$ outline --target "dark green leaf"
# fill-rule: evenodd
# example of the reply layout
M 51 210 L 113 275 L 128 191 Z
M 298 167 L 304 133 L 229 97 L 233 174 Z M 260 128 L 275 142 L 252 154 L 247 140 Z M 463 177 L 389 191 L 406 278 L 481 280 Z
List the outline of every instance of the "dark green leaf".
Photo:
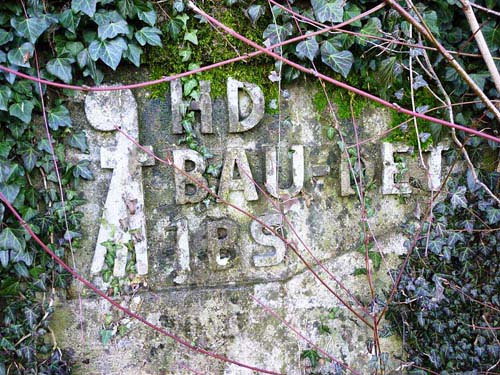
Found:
M 118 38 L 111 40 L 103 40 L 105 41 L 97 40 L 92 42 L 88 48 L 89 55 L 95 62 L 99 59 L 103 61 L 107 65 L 114 70 L 116 70 L 116 68 L 120 62 L 122 57 L 123 51 L 127 48 L 127 44 L 122 39 Z
M 0 348 L 2 348 L 7 351 L 15 351 L 16 349 L 14 345 L 4 337 L 3 336 L 0 340 Z
M 344 10 L 343 21 L 347 21 L 361 14 L 361 9 L 356 5 L 350 2 L 348 2 Z M 349 24 L 352 26 L 355 27 L 361 27 L 361 20 L 358 20 Z
M 64 82 L 69 84 L 72 80 L 72 70 L 71 65 L 74 59 L 70 58 L 56 58 L 49 61 L 46 66 L 47 71 L 51 74 L 62 80 Z
M 297 56 L 301 59 L 308 58 L 312 62 L 317 55 L 319 50 L 319 46 L 317 42 L 315 37 L 311 37 L 297 44 L 296 49 Z
M 84 50 L 84 45 L 80 42 L 68 42 L 64 44 L 66 45 L 62 48 L 58 51 L 59 57 L 68 57 L 72 58 L 70 63 L 74 62 L 73 58 L 76 58 L 80 52 Z
M 20 46 L 10 50 L 7 55 L 8 60 L 11 64 L 23 67 L 30 67 L 29 59 L 33 56 L 34 48 L 33 44 L 26 42 Z
M 27 39 L 33 44 L 35 43 L 38 38 L 49 26 L 49 24 L 45 18 L 36 17 L 26 18 L 16 18 L 12 19 L 11 23 L 15 30 L 22 35 Z
M 124 57 L 126 58 L 136 66 L 139 67 L 140 65 L 140 57 L 143 52 L 141 47 L 140 47 L 133 43 L 129 43 L 127 49 L 124 53 Z
M 340 0 L 331 1 L 323 0 L 311 0 L 311 4 L 314 10 L 314 13 L 318 21 L 323 23 L 324 22 L 337 23 L 342 22 L 343 18 L 343 8 L 346 1 Z
M 138 10 L 137 13 L 139 19 L 153 27 L 155 25 L 156 21 L 156 13 L 154 10 L 144 11 Z
M 79 133 L 74 133 L 69 137 L 68 142 L 70 146 L 80 149 L 80 151 L 84 152 L 88 152 L 88 147 L 87 140 L 86 136 L 84 132 L 77 132 Z
M 161 35 L 161 31 L 158 29 L 154 27 L 145 27 L 135 33 L 135 38 L 141 46 L 143 46 L 147 44 L 149 44 L 153 46 L 162 46 L 161 40 L 159 35 Z
M 0 28 L 0 46 L 5 44 L 13 40 L 13 35 L 12 33 Z
M 58 130 L 60 126 L 61 127 L 67 127 L 71 126 L 71 119 L 69 111 L 64 105 L 60 105 L 48 111 L 48 120 L 50 128 L 54 130 Z
M 270 45 L 274 45 L 284 41 L 288 38 L 288 36 L 292 35 L 293 30 L 293 26 L 289 23 L 282 25 L 278 25 L 274 24 L 267 25 L 269 26 L 264 30 L 263 35 L 264 38 L 269 40 Z
M 31 119 L 32 111 L 34 107 L 33 103 L 30 101 L 25 100 L 18 103 L 15 103 L 9 106 L 9 113 L 10 115 L 18 118 L 25 123 L 30 123 Z
M 500 209 L 492 207 L 489 207 L 486 211 L 487 218 L 488 222 L 488 224 L 493 225 L 497 224 L 500 220 Z
M 76 30 L 78 27 L 81 17 L 79 14 L 75 14 L 71 9 L 67 9 L 61 13 L 59 20 L 62 26 L 68 30 L 73 33 L 76 33 Z
M 38 159 L 38 152 L 32 147 L 28 147 L 23 150 L 23 151 L 22 155 L 23 163 L 26 169 L 30 172 L 32 171 L 35 166 Z
M 365 268 L 356 268 L 353 273 L 354 276 L 367 275 L 367 269 Z
M 5 85 L 1 85 L 0 88 L 0 110 L 5 111 L 9 110 L 8 109 L 8 104 L 12 94 L 12 91 L 9 86 Z
M 183 26 L 183 22 L 177 17 L 173 18 L 172 18 L 167 22 L 166 27 L 168 33 L 172 38 L 175 42 L 177 40 Z
M 351 68 L 354 61 L 353 54 L 349 51 L 337 51 L 329 41 L 325 41 L 321 48 L 321 57 L 323 62 L 330 67 L 336 72 L 340 73 L 345 78 L 346 78 Z
M 9 251 L 7 250 L 4 250 L 0 251 L 0 262 L 5 269 L 8 265 L 10 257 L 9 255 Z M 3 205 L 2 206 L 3 208 Z
M 91 180 L 93 179 L 93 175 L 91 171 L 88 167 L 90 163 L 87 159 L 82 161 L 78 162 L 73 171 L 73 175 L 75 178 L 80 177 L 86 180 Z
M 30 328 L 32 329 L 36 326 L 38 317 L 39 317 L 36 311 L 33 307 L 28 307 L 27 305 L 24 310 L 24 314 Z
M 466 188 L 465 186 L 459 186 L 456 191 L 452 193 L 451 200 L 450 199 L 453 209 L 454 209 L 458 207 L 465 208 L 467 208 L 467 200 L 465 196 Z
M 134 4 L 133 0 L 119 0 L 118 3 L 118 9 L 120 13 L 123 17 L 127 17 L 131 18 L 135 17 L 136 13 L 136 8 Z
M 382 29 L 382 25 L 381 20 L 375 17 L 373 17 L 368 20 L 366 24 L 361 28 L 360 33 L 363 34 L 375 36 L 382 36 L 381 29 Z M 362 37 L 358 37 L 359 43 L 362 46 L 366 45 L 366 41 L 371 41 L 372 39 Z
M 102 9 L 101 9 L 94 15 L 93 19 L 95 23 L 100 26 L 115 22 L 124 21 L 124 19 L 118 12 L 114 10 L 110 11 Z M 90 43 L 92 40 L 87 41 Z
M 80 11 L 86 14 L 90 17 L 93 17 L 95 13 L 97 0 L 72 0 L 71 2 L 71 6 L 72 10 L 76 12 Z
M 20 252 L 24 250 L 26 245 L 24 238 L 21 232 L 12 230 L 11 228 L 4 228 L 0 234 L 0 249 L 5 250 L 14 250 Z
M 98 34 L 99 38 L 103 40 L 106 39 L 110 39 L 114 38 L 118 35 L 128 34 L 128 26 L 127 21 L 121 20 L 119 21 L 110 23 L 98 26 Z
M 247 14 L 253 24 L 255 24 L 258 20 L 258 19 L 264 15 L 265 11 L 263 6 L 261 5 L 251 5 L 247 10 Z

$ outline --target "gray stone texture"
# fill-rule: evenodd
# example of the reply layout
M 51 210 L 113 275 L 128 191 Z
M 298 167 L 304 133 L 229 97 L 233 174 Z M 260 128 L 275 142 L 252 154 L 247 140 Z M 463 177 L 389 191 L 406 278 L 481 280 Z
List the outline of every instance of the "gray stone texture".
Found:
M 303 262 L 275 234 L 283 234 L 331 287 L 349 302 L 353 302 L 316 264 L 307 249 L 361 301 L 369 301 L 370 295 L 365 276 L 353 276 L 354 271 L 365 266 L 364 255 L 359 253 L 361 208 L 343 165 L 343 158 L 335 142 L 326 137 L 327 124 L 321 123 L 313 105 L 314 88 L 304 84 L 287 87 L 289 97 L 281 102 L 282 117 L 291 120 L 288 125 L 278 124 L 278 117 L 263 113 L 264 99 L 255 82 L 245 84 L 231 79 L 227 84 L 231 98 L 212 98 L 212 132 L 196 130 L 201 143 L 215 156 L 205 161 L 179 143 L 183 136 L 174 126 L 181 114 L 171 110 L 172 98 L 179 105 L 175 95 L 166 95 L 165 99 L 150 99 L 145 89 L 120 97 L 129 104 L 124 107 L 113 102 L 114 96 L 100 97 L 100 116 L 85 116 L 85 97 L 77 98 L 71 109 L 75 124 L 85 131 L 89 139 L 89 155 L 71 154 L 68 158 L 91 160 L 96 180 L 82 184 L 81 194 L 88 201 L 84 207 L 83 240 L 77 258 L 78 272 L 98 282 L 100 272 L 91 266 L 109 190 L 121 159 L 114 160 L 113 170 L 101 169 L 102 149 L 118 148 L 123 139 L 109 124 L 126 115 L 133 119 L 133 103 L 137 102 L 139 131 L 133 134 L 142 144 L 149 145 L 160 158 L 173 158 L 174 164 L 219 193 L 231 203 L 251 213 L 251 217 L 212 198 L 190 185 L 184 176 L 161 161 L 146 169 L 133 155 L 136 151 L 128 145 L 120 153 L 129 155 L 134 179 L 140 171 L 144 197 L 148 268 L 143 275 L 130 274 L 120 279 L 122 293 L 116 299 L 137 313 L 194 344 L 240 361 L 290 375 L 307 373 L 299 354 L 309 346 L 256 303 L 252 296 L 267 305 L 330 353 L 365 374 L 372 354 L 366 345 L 373 337 L 371 331 L 361 323 L 308 272 Z M 57 306 L 53 327 L 60 346 L 74 349 L 76 362 L 75 374 L 135 375 L 140 374 L 185 374 L 184 365 L 207 374 L 252 374 L 246 370 L 191 352 L 112 308 L 75 283 Z M 377 240 L 375 247 L 383 256 L 381 269 L 374 273 L 375 291 L 380 294 L 391 285 L 387 270 L 399 264 L 398 256 L 404 253 L 400 224 L 408 220 L 419 198 L 425 197 L 426 190 L 413 189 L 403 205 L 397 195 L 383 195 L 382 181 L 388 181 L 390 194 L 395 193 L 393 159 L 390 148 L 382 152 L 381 142 L 370 142 L 360 147 L 368 174 L 376 187 L 366 192 L 376 215 L 367 220 Z M 358 121 L 360 139 L 367 139 L 387 129 L 389 114 L 381 109 L 367 108 Z M 395 337 L 381 338 L 384 352 L 401 353 L 401 345 Z M 418 161 L 407 154 L 406 160 L 412 176 L 426 175 L 419 169 Z M 203 175 L 207 164 L 221 168 L 222 178 Z M 103 346 L 100 334 L 102 329 L 115 330 L 110 342 Z M 293 226 L 293 230 L 285 223 L 271 199 L 277 203 Z M 344 122 L 348 143 L 353 143 L 352 124 Z M 203 122 L 203 109 L 209 99 L 200 99 L 198 121 Z M 331 308 L 340 308 L 337 319 L 325 319 Z M 331 334 L 319 334 L 319 323 L 328 325 Z M 274 235 L 254 218 L 273 227 Z M 273 145 L 275 154 L 265 152 Z M 253 187 L 254 179 L 263 189 Z

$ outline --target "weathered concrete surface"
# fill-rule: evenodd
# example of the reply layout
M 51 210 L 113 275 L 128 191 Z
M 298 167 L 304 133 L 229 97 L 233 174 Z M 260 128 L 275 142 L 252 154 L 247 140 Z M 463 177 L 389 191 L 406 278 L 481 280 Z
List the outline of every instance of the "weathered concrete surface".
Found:
M 266 304 L 331 354 L 364 374 L 372 354 L 369 346 L 374 334 L 317 281 L 294 252 L 252 218 L 213 199 L 188 195 L 195 203 L 179 200 L 179 177 L 165 164 L 157 162 L 155 166 L 142 169 L 148 250 L 148 273 L 139 277 L 133 272 L 115 280 L 121 295 L 117 299 L 153 322 L 197 345 L 237 360 L 287 374 L 307 373 L 307 360 L 300 360 L 300 354 L 308 347 L 278 320 L 258 306 L 251 296 Z M 356 269 L 365 267 L 364 255 L 357 251 L 361 245 L 359 224 L 361 208 L 352 186 L 341 182 L 342 157 L 335 141 L 329 142 L 326 136 L 327 124 L 320 123 L 312 101 L 314 91 L 309 87 L 288 87 L 290 97 L 282 103 L 282 119 L 290 120 L 279 124 L 277 116 L 264 115 L 260 122 L 247 131 L 232 133 L 226 105 L 233 106 L 233 120 L 250 115 L 254 109 L 245 93 L 238 92 L 240 107 L 235 115 L 235 103 L 222 98 L 212 98 L 212 133 L 196 130 L 201 141 L 215 157 L 202 162 L 224 169 L 225 160 L 232 159 L 224 178 L 231 180 L 225 193 L 227 199 L 284 234 L 331 288 L 352 304 L 352 300 L 316 263 L 311 253 L 364 304 L 370 299 L 366 276 L 353 276 Z M 208 374 L 247 374 L 251 372 L 194 354 L 136 322 L 112 310 L 108 304 L 93 297 L 75 284 L 67 301 L 60 301 L 53 324 L 60 346 L 74 348 L 77 365 L 75 374 L 188 374 L 183 365 Z M 400 226 L 411 215 L 421 190 L 401 201 L 400 197 L 381 194 L 383 167 L 380 143 L 367 143 L 361 150 L 371 188 L 365 192 L 375 214 L 367 220 L 377 240 L 374 250 L 383 254 L 381 270 L 374 274 L 375 291 L 381 296 L 389 287 L 388 269 L 397 265 L 398 255 L 404 252 Z M 84 207 L 83 244 L 77 260 L 78 270 L 96 282 L 103 275 L 92 275 L 91 268 L 102 212 L 113 172 L 100 169 L 100 148 L 116 146 L 117 135 L 94 130 L 84 118 L 83 97 L 73 107 L 75 122 L 89 135 L 90 155 L 75 154 L 68 157 L 91 159 L 96 180 L 83 186 L 82 193 L 88 202 Z M 162 158 L 189 153 L 179 142 L 184 135 L 172 130 L 171 95 L 164 100 L 149 100 L 145 91 L 134 93 L 138 104 L 139 140 Z M 367 109 L 358 123 L 362 140 L 386 129 L 389 114 L 382 110 Z M 253 179 L 266 191 L 266 179 L 271 194 L 277 196 L 294 230 L 281 221 L 269 199 L 258 188 L 250 189 L 245 172 L 251 173 Z M 391 337 L 382 339 L 383 351 L 399 353 L 399 342 Z M 102 345 L 100 332 L 104 329 L 114 333 L 109 343 Z M 221 190 L 220 180 L 209 176 L 208 187 Z M 177 159 L 179 166 L 192 173 L 194 166 L 183 160 Z M 347 142 L 353 141 L 351 124 L 345 123 Z M 409 158 L 409 170 L 418 169 L 418 161 Z M 336 318 L 328 318 L 329 311 L 338 306 L 339 311 Z M 331 334 L 320 334 L 320 325 L 328 326 Z M 248 165 L 249 172 L 238 167 L 238 156 L 242 165 Z M 269 146 L 277 146 L 276 155 L 269 152 Z M 276 175 L 279 180 L 277 184 L 270 181 Z M 200 180 L 208 177 L 199 171 Z M 231 148 L 240 151 L 231 156 Z M 130 250 L 127 259 L 134 261 Z M 273 166 L 279 159 L 281 168 Z M 241 161 L 242 152 L 247 160 Z

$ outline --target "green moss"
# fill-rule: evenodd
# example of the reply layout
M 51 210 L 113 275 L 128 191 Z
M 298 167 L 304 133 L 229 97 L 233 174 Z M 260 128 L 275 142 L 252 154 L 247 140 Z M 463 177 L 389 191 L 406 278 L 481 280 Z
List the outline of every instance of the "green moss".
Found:
M 197 29 L 198 46 L 182 40 L 182 32 L 179 40 L 173 40 L 166 29 L 166 23 L 160 23 L 159 27 L 163 30 L 163 48 L 152 48 L 147 51 L 145 61 L 150 70 L 152 79 L 156 79 L 187 71 L 189 63 L 195 63 L 201 66 L 209 65 L 248 53 L 253 52 L 253 49 L 242 42 L 217 30 L 208 23 L 201 23 L 189 13 L 190 18 L 187 23 L 187 29 Z M 269 108 L 269 103 L 278 97 L 278 85 L 267 79 L 274 67 L 274 61 L 267 56 L 261 55 L 244 61 L 230 64 L 198 74 L 197 78 L 201 80 L 207 80 L 211 82 L 211 92 L 213 98 L 226 96 L 226 83 L 228 77 L 257 84 L 262 88 L 267 104 L 266 108 L 268 112 L 274 111 Z M 260 18 L 255 27 L 244 14 L 244 7 L 240 6 L 227 7 L 217 1 L 206 1 L 204 9 L 225 24 L 246 37 L 262 45 L 262 31 L 270 21 L 269 16 Z M 152 97 L 164 97 L 169 89 L 169 84 L 163 84 L 152 87 Z M 188 62 L 183 62 L 179 52 L 187 49 L 191 49 L 191 57 Z M 267 3 L 261 3 L 267 7 Z
M 337 118 L 340 120 L 346 120 L 351 119 L 353 114 L 356 118 L 360 117 L 362 112 L 370 102 L 364 98 L 363 98 L 345 90 L 337 88 L 332 85 L 328 85 L 326 91 L 328 96 L 335 107 Z M 313 101 L 317 112 L 321 114 L 326 110 L 328 110 L 328 100 L 323 89 L 318 82 L 318 89 Z M 352 112 L 351 109 L 351 104 L 352 106 Z

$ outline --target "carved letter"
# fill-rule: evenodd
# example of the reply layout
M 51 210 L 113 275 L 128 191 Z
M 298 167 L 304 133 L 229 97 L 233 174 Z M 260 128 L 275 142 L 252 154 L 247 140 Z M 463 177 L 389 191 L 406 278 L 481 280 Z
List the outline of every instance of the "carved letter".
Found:
M 221 219 L 223 220 L 213 221 L 207 223 L 207 230 L 208 252 L 210 268 L 215 271 L 227 269 L 232 267 L 238 251 L 237 242 L 239 234 L 238 231 L 238 225 L 229 219 Z
M 263 92 L 257 85 L 249 83 L 240 82 L 231 78 L 228 78 L 227 85 L 228 108 L 229 114 L 229 132 L 231 133 L 244 132 L 256 126 L 263 117 L 265 105 Z M 251 110 L 248 115 L 240 113 L 239 89 L 243 89 L 250 98 L 251 102 Z M 246 116 L 242 120 L 242 116 Z
M 409 150 L 409 146 L 405 145 L 397 145 L 385 142 L 382 145 L 383 176 L 382 187 L 382 192 L 384 195 L 393 194 L 411 194 L 411 188 L 409 184 L 401 182 L 397 183 L 395 181 L 395 176 L 401 172 L 398 166 L 402 163 L 395 163 L 394 158 L 394 153 L 404 153 Z
M 429 172 L 428 186 L 431 191 L 436 191 L 440 189 L 441 183 L 441 179 L 442 151 L 450 149 L 448 144 L 439 143 L 436 147 L 430 146 L 430 154 L 428 160 L 428 174 Z
M 190 104 L 190 109 L 193 110 L 200 111 L 201 127 L 201 132 L 205 134 L 213 133 L 212 118 L 212 102 L 210 94 L 211 89 L 209 81 L 200 81 L 200 97 L 198 101 L 192 100 Z M 183 104 L 182 95 L 182 85 L 180 80 L 173 80 L 171 83 L 171 100 L 172 122 L 172 130 L 173 134 L 182 134 L 184 130 L 181 124 L 182 117 L 181 110 L 181 105 Z
M 190 259 L 189 236 L 188 223 L 186 218 L 182 218 L 176 222 L 176 241 L 175 250 L 177 259 L 176 264 L 177 275 L 173 281 L 178 284 L 184 283 L 186 280 L 188 272 L 190 272 Z
M 253 179 L 249 164 L 244 149 L 229 148 L 226 152 L 225 159 L 221 175 L 219 190 L 219 196 L 227 201 L 230 191 L 244 191 L 245 200 L 252 201 L 257 200 L 258 198 L 257 192 L 253 182 Z M 239 178 L 234 178 L 233 176 L 235 172 L 235 163 L 239 174 Z
M 97 274 L 102 271 L 107 250 L 103 243 L 110 243 L 117 247 L 113 275 L 117 277 L 125 276 L 128 253 L 127 244 L 132 240 L 136 257 L 136 267 L 138 274 L 145 275 L 148 271 L 148 261 L 143 189 L 142 182 L 142 166 L 149 165 L 154 165 L 154 159 L 148 158 L 128 139 L 121 134 L 116 134 L 116 146 L 107 148 L 101 147 L 101 168 L 113 169 L 113 172 L 99 230 L 97 243 L 91 267 L 91 274 Z M 129 90 L 123 91 L 95 92 L 87 96 L 85 102 L 85 110 L 88 121 L 96 130 L 109 131 L 115 130 L 115 124 L 120 126 L 130 136 L 137 139 L 139 130 L 136 101 Z
M 172 151 L 173 155 L 173 162 L 176 167 L 183 170 L 200 184 L 207 185 L 207 181 L 203 176 L 206 166 L 203 158 L 197 151 L 186 149 L 184 150 L 176 150 Z M 177 204 L 196 203 L 200 202 L 207 196 L 208 192 L 198 186 L 186 176 L 176 169 L 174 173 L 175 179 L 175 186 L 176 190 L 175 195 Z M 188 168 L 189 164 L 193 167 Z
M 286 246 L 283 240 L 273 234 L 260 223 L 256 221 L 252 221 L 251 226 L 251 233 L 254 240 L 258 243 L 258 244 L 273 248 L 269 252 L 262 254 L 254 255 L 253 257 L 254 263 L 256 267 L 263 267 L 276 265 L 282 262 L 284 258 L 286 250 Z M 281 225 L 283 220 L 280 214 L 269 214 L 264 216 L 259 217 L 260 220 L 270 227 Z
M 287 195 L 288 197 L 292 197 L 299 193 L 302 190 L 304 182 L 304 147 L 301 145 L 295 145 L 290 148 L 293 152 L 292 161 L 292 185 L 286 189 L 279 189 L 277 165 L 277 160 L 276 149 L 273 147 L 268 147 L 266 151 L 266 180 L 265 184 L 266 188 L 271 195 L 276 198 L 283 195 Z

